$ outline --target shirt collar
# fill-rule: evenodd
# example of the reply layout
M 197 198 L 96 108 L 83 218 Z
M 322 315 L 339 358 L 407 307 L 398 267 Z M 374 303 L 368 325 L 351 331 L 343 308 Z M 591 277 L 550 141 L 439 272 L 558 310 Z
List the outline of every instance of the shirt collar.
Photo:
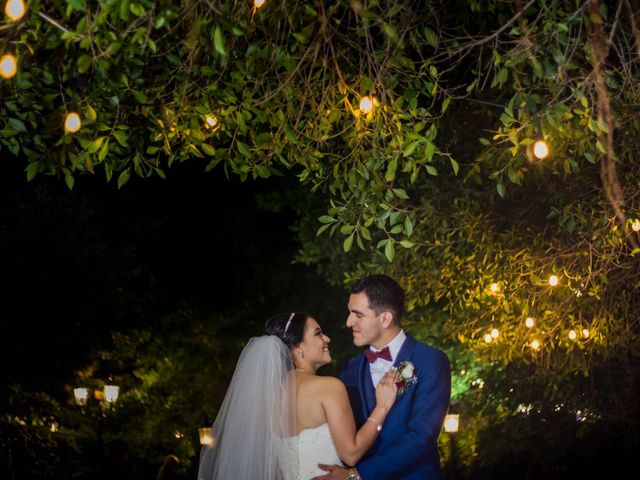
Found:
M 406 335 L 402 329 L 400 331 L 394 339 L 386 345 L 389 349 L 391 355 L 394 360 L 396 358 L 406 338 Z M 377 352 L 381 350 L 379 350 L 372 346 L 369 346 L 370 350 Z

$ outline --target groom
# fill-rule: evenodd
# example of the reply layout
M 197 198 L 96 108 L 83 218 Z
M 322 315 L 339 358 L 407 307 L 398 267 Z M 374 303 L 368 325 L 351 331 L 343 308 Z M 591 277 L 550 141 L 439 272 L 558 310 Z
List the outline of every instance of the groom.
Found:
M 328 473 L 312 480 L 428 480 L 440 478 L 439 456 L 437 441 L 449 403 L 451 378 L 448 359 L 443 352 L 419 342 L 404 333 L 400 325 L 404 307 L 404 292 L 394 279 L 383 275 L 371 275 L 353 285 L 348 305 L 349 313 L 346 324 L 352 329 L 354 345 L 369 347 L 359 355 L 350 359 L 340 376 L 348 391 L 358 428 L 364 423 L 375 406 L 375 387 L 387 370 L 392 366 L 410 368 L 403 370 L 409 378 L 404 392 L 399 391 L 399 396 L 386 419 L 377 440 L 364 458 L 352 470 L 333 465 L 319 465 Z

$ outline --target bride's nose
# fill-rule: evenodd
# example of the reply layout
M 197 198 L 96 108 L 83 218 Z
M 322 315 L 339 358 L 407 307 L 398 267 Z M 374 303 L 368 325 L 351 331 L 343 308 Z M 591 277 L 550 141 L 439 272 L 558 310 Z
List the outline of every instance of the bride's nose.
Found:
M 330 337 L 329 337 L 326 335 L 324 335 L 326 345 L 327 344 L 329 344 L 331 340 Z

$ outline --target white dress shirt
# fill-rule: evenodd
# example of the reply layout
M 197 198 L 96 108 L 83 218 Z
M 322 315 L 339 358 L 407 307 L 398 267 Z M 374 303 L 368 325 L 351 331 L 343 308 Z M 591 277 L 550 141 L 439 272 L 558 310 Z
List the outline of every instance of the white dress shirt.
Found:
M 379 358 L 377 358 L 374 362 L 369 364 L 370 371 L 374 387 L 377 386 L 380 381 L 385 374 L 392 366 L 406 338 L 405 332 L 402 329 L 398 334 L 386 347 L 388 347 L 393 361 L 389 361 Z M 374 352 L 381 351 L 370 345 L 369 349 Z

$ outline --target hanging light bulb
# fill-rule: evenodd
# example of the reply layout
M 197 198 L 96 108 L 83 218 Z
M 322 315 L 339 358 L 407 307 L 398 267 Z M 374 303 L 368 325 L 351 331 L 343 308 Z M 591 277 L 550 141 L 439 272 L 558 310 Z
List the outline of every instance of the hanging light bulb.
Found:
M 216 117 L 212 115 L 207 115 L 205 119 L 205 121 L 208 127 L 213 129 L 214 128 L 218 125 L 218 121 Z
M 534 326 L 535 322 L 534 318 L 530 317 L 529 317 L 525 319 L 525 324 L 527 328 L 531 328 Z
M 640 231 L 640 219 L 635 219 L 631 225 L 631 227 L 633 231 L 638 232 Z
M 559 280 L 557 276 L 555 275 L 551 275 L 549 278 L 549 285 L 553 286 L 557 286 L 559 284 Z
M 25 15 L 26 11 L 26 6 L 22 0 L 7 0 L 5 7 L 5 13 L 8 18 L 12 21 L 16 21 L 20 19 Z
M 495 328 L 491 330 L 491 337 L 496 338 L 499 336 L 499 330 Z
M 491 343 L 491 342 L 493 339 L 492 335 L 488 333 L 484 336 L 485 343 Z
M 590 334 L 589 330 L 585 328 L 585 329 L 582 330 L 582 334 L 584 338 L 588 338 Z
M 537 340 L 533 340 L 530 345 L 531 345 L 531 348 L 535 350 L 539 349 L 540 345 L 540 342 Z
M 534 144 L 533 149 L 533 153 L 535 157 L 541 160 L 549 156 L 550 150 L 548 145 L 545 140 L 539 138 Z
M 360 111 L 364 114 L 367 114 L 372 111 L 372 110 L 374 106 L 374 101 L 371 97 L 367 96 L 363 96 L 365 97 L 361 97 L 360 101 L 359 106 Z
M 254 5 L 256 9 L 257 9 L 263 6 L 266 2 L 266 0 L 254 0 Z
M 568 335 L 571 340 L 575 340 L 577 338 L 577 334 L 575 330 L 573 330 L 573 329 L 569 331 Z
M 66 130 L 70 133 L 74 133 L 78 131 L 81 127 L 82 123 L 79 115 L 75 112 L 70 112 L 66 117 L 64 125 Z
M 492 283 L 490 286 L 490 291 L 495 294 L 496 293 L 499 291 L 499 285 L 496 283 Z
M 15 57 L 10 54 L 6 54 L 1 57 L 0 62 L 0 74 L 3 78 L 8 79 L 14 76 L 17 72 L 17 61 Z

